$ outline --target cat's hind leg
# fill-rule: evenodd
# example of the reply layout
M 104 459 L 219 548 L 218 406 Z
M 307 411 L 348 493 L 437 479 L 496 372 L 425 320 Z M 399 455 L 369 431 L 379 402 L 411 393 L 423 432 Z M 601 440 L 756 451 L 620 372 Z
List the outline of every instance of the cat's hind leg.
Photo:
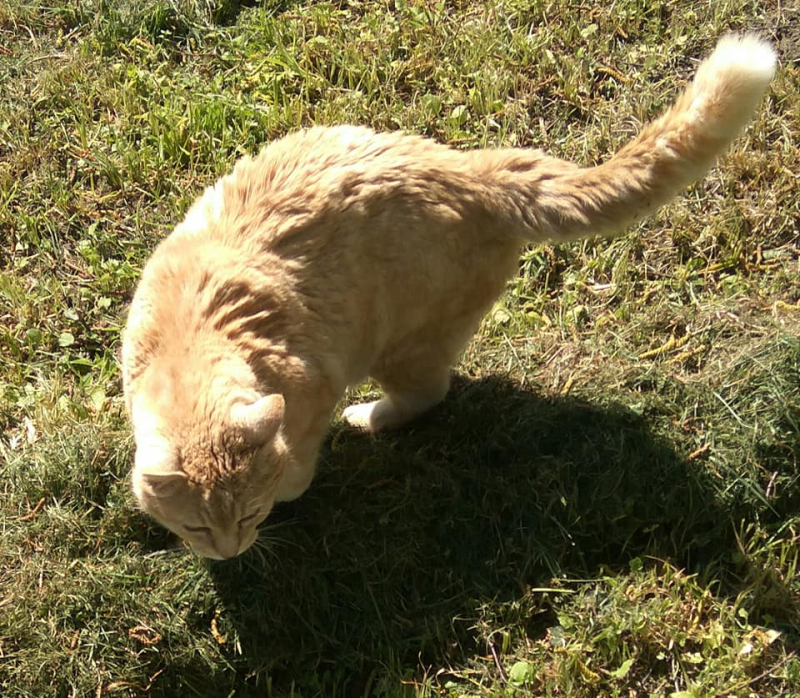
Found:
M 402 369 L 396 367 L 386 376 L 375 376 L 387 394 L 384 398 L 373 402 L 353 405 L 345 409 L 342 416 L 350 425 L 373 433 L 401 426 L 427 411 L 445 398 L 450 386 L 450 364 L 421 365 L 415 361 L 415 366 Z

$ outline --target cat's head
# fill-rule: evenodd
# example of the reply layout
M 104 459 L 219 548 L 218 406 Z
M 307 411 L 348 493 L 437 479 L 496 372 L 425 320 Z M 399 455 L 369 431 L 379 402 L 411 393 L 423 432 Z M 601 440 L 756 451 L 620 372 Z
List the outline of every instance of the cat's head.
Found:
M 281 431 L 284 412 L 284 399 L 278 394 L 262 396 L 250 391 L 244 391 L 226 402 L 224 409 L 215 408 L 201 420 L 176 424 L 169 414 L 159 414 L 141 405 L 134 405 L 132 415 L 135 427 L 137 447 L 132 479 L 133 492 L 142 509 L 190 544 L 195 553 L 214 559 L 229 559 L 243 552 L 253 544 L 257 536 L 256 527 L 269 515 L 288 455 Z

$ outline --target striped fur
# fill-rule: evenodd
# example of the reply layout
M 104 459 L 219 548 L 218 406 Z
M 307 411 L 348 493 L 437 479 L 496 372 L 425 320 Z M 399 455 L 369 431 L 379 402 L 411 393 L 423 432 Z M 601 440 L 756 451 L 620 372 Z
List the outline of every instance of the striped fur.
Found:
M 132 487 L 143 509 L 190 542 L 197 552 L 212 557 L 231 557 L 247 549 L 275 501 L 296 498 L 308 487 L 331 413 L 346 388 L 372 375 L 387 392 L 382 401 L 349 407 L 343 415 L 352 425 L 374 431 L 404 423 L 442 399 L 449 387 L 449 367 L 514 270 L 522 241 L 566 240 L 615 231 L 655 210 L 706 171 L 751 117 L 776 68 L 773 49 L 755 37 L 725 37 L 672 108 L 601 166 L 584 169 L 536 151 L 505 149 L 459 152 L 416 136 L 377 133 L 358 127 L 315 128 L 292 134 L 268 146 L 257 158 L 246 158 L 202 196 L 147 263 L 131 307 L 123 343 L 123 379 L 137 444 Z

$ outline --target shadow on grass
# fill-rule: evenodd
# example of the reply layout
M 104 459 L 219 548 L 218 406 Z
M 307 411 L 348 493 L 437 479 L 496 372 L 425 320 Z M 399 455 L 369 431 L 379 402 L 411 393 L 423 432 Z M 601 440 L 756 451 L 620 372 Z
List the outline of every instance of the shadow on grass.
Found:
M 598 407 L 570 397 L 546 399 L 498 378 L 457 383 L 445 404 L 406 430 L 374 438 L 340 427 L 333 430 L 312 489 L 299 501 L 281 506 L 271 517 L 264 548 L 231 563 L 214 564 L 212 574 L 241 640 L 241 658 L 251 676 L 268 670 L 275 680 L 320 676 L 322 695 L 362 686 L 373 667 L 382 665 L 396 672 L 426 664 L 445 666 L 473 651 L 486 652 L 479 625 L 489 615 L 497 626 L 524 617 L 527 634 L 540 638 L 557 620 L 546 595 L 539 606 L 519 607 L 527 587 L 552 587 L 554 577 L 578 578 L 627 567 L 633 558 L 652 556 L 700 573 L 735 553 L 729 520 L 715 506 L 712 487 L 636 414 L 620 406 Z

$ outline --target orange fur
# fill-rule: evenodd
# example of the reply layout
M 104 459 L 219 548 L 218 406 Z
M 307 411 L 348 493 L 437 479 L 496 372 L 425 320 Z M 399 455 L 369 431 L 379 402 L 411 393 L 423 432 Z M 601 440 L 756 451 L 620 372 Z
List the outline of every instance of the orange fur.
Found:
M 312 480 L 318 448 L 343 389 L 372 375 L 386 391 L 385 399 L 348 408 L 343 416 L 354 425 L 374 431 L 402 424 L 441 400 L 448 390 L 450 366 L 516 267 L 520 244 L 525 240 L 564 240 L 615 230 L 650 213 L 706 171 L 750 117 L 774 72 L 775 57 L 771 47 L 750 36 L 724 38 L 673 107 L 603 165 L 584 169 L 536 151 L 507 149 L 459 152 L 414 135 L 378 134 L 360 127 L 313 128 L 290 135 L 268 146 L 258 157 L 241 159 L 232 172 L 206 191 L 148 261 L 132 304 L 123 344 L 123 377 L 137 444 L 132 487 L 142 507 L 208 557 L 232 557 L 249 547 L 274 501 L 299 497 Z

